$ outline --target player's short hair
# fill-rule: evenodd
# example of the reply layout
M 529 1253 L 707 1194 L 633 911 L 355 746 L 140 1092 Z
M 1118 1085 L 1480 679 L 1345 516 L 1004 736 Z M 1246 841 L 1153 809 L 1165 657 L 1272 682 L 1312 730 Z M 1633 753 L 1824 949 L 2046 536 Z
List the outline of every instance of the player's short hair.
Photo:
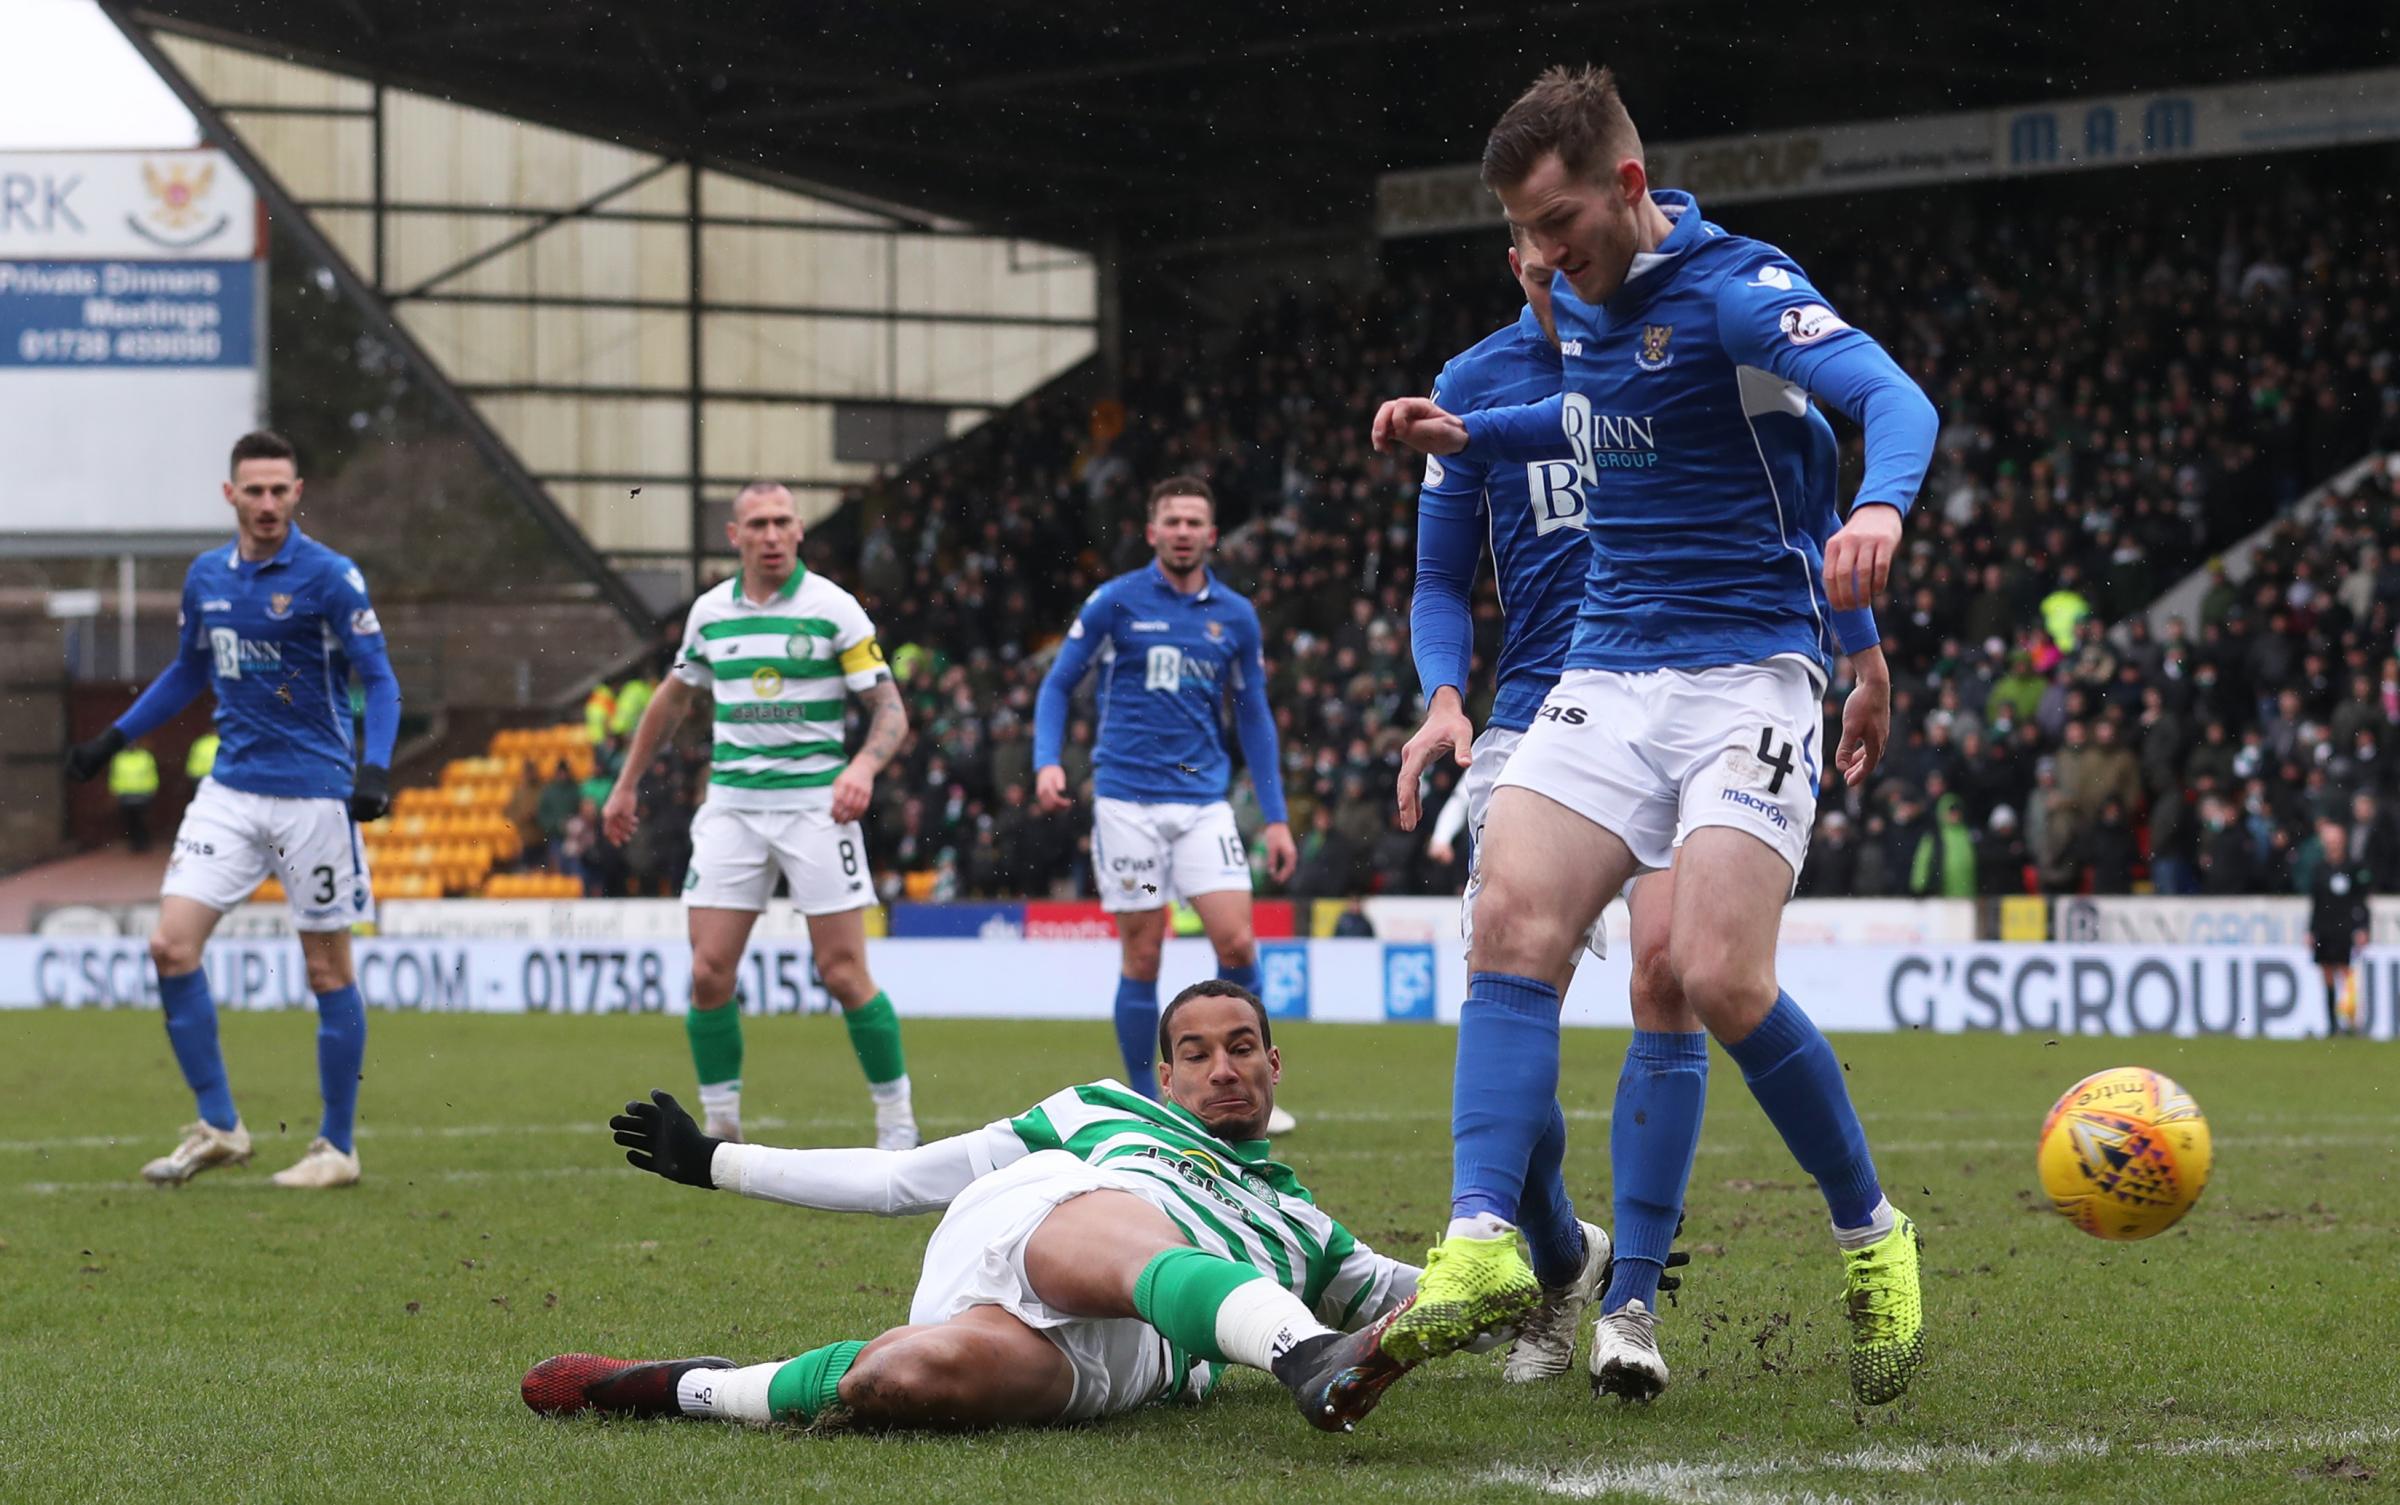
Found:
M 1146 503 L 1146 518 L 1155 519 L 1161 502 L 1172 497 L 1197 497 L 1208 504 L 1212 521 L 1216 510 L 1216 500 L 1212 488 L 1204 478 L 1189 474 L 1181 474 L 1162 479 L 1151 488 Z
M 1500 190 L 1524 182 L 1546 154 L 1556 153 L 1569 174 L 1578 178 L 1609 171 L 1623 158 L 1643 159 L 1642 144 L 1609 68 L 1586 66 L 1575 69 L 1557 65 L 1547 70 L 1507 109 L 1488 137 L 1479 173 L 1485 186 Z
M 760 495 L 777 491 L 784 491 L 788 492 L 789 488 L 782 482 L 764 479 L 755 479 L 743 485 L 735 494 L 732 502 L 737 506 L 742 499 L 754 495 Z
M 1158 1034 L 1158 1049 L 1162 1060 L 1172 1055 L 1172 1026 L 1177 1013 L 1188 1003 L 1201 998 L 1232 998 L 1246 1003 L 1254 1013 L 1262 1045 L 1272 1047 L 1271 1023 L 1265 1004 L 1256 994 L 1238 984 L 1220 979 L 1207 979 L 1188 986 L 1174 996 L 1161 1013 Z
M 297 470 L 296 449 L 288 439 L 271 430 L 260 429 L 242 435 L 232 446 L 229 464 L 229 475 L 236 471 L 243 462 L 256 459 L 283 460 L 291 462 Z

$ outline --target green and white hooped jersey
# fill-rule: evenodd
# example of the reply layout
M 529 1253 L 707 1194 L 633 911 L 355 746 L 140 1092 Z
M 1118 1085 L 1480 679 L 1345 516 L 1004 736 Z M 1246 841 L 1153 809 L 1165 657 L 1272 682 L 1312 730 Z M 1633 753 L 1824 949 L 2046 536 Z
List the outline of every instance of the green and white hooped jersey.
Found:
M 1294 1293 L 1330 1327 L 1347 1330 L 1384 1309 L 1401 1265 L 1376 1254 L 1320 1209 L 1289 1167 L 1269 1158 L 1265 1140 L 1230 1144 L 1213 1136 L 1198 1119 L 1175 1104 L 1153 1102 L 1111 1080 L 1066 1089 L 986 1133 L 1009 1132 L 1030 1152 L 1061 1150 L 1125 1178 L 1127 1188 L 1167 1214 L 1195 1247 L 1249 1266 Z
M 671 672 L 688 686 L 709 690 L 714 700 L 713 768 L 706 802 L 735 809 L 771 810 L 815 807 L 830 803 L 829 789 L 846 762 L 843 740 L 846 696 L 890 677 L 871 622 L 851 593 L 801 566 L 769 602 L 755 604 L 743 597 L 739 573 L 699 596 L 690 609 L 682 647 Z

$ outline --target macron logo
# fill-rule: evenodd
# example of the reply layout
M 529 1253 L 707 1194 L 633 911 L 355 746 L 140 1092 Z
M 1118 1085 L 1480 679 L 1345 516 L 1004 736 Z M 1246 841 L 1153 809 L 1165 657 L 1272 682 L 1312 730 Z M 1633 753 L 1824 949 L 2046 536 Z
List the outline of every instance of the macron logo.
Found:
M 1560 346 L 1562 355 L 1580 357 L 1583 353 L 1583 343 L 1579 340 L 1562 340 Z
M 1745 285 L 1756 287 L 1768 287 L 1787 292 L 1792 290 L 1792 281 L 1788 272 L 1772 264 L 1768 264 L 1761 267 L 1755 277 Z
M 1779 830 L 1789 830 L 1790 821 L 1786 813 L 1779 805 L 1747 791 L 1727 788 L 1721 790 L 1721 799 L 1749 809 L 1765 817 Z

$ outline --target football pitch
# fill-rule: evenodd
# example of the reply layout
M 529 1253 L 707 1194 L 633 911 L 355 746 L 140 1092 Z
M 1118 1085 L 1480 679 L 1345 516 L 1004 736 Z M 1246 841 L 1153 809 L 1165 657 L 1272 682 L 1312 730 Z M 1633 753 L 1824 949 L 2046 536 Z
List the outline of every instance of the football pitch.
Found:
M 2400 1489 L 2400 1097 L 2389 1050 L 2349 1043 L 1836 1036 L 1889 1190 L 1924 1229 L 1930 1356 L 1908 1398 L 1868 1413 L 1847 1398 L 1836 1264 L 1816 1197 L 1719 1053 L 1684 1241 L 1695 1261 L 1660 1330 L 1676 1383 L 1649 1408 L 1595 1402 L 1580 1370 L 1545 1386 L 1503 1386 L 1493 1358 L 1458 1357 L 1411 1375 L 1352 1437 L 1313 1433 L 1267 1377 L 1238 1371 L 1205 1409 L 1157 1409 L 1089 1427 L 962 1437 L 819 1435 L 692 1423 L 544 1422 L 517 1399 L 520 1372 L 556 1351 L 771 1359 L 901 1322 L 931 1221 L 816 1214 L 677 1187 L 626 1168 L 600 1123 L 625 1097 L 655 1084 L 688 1094 L 689 1064 L 678 1019 L 373 1015 L 363 1100 L 363 1185 L 335 1193 L 280 1193 L 266 1182 L 315 1131 L 312 1017 L 228 1014 L 223 1045 L 259 1158 L 166 1192 L 133 1179 L 191 1114 L 156 1013 L 0 1012 L 0 1499 L 561 1500 L 1240 1501 L 2355 1500 Z M 1326 1208 L 1374 1246 L 1415 1258 L 1446 1215 L 1451 1032 L 1436 1027 L 1296 1025 L 1278 1032 L 1300 1132 L 1279 1147 Z M 2101 1244 L 2050 1213 L 2033 1184 L 2034 1132 L 2053 1097 L 2083 1074 L 2118 1063 L 2156 1066 L 2193 1091 L 2215 1129 L 2215 1180 L 2185 1223 L 2145 1245 Z M 961 1131 L 1116 1068 L 1108 1026 L 912 1020 L 906 1043 L 927 1135 Z M 746 1110 L 758 1140 L 855 1144 L 869 1135 L 868 1105 L 838 1023 L 820 1017 L 749 1020 Z M 1570 1030 L 1562 1095 L 1571 1116 L 1570 1182 L 1587 1217 L 1607 1222 L 1607 1116 L 1625 1036 Z

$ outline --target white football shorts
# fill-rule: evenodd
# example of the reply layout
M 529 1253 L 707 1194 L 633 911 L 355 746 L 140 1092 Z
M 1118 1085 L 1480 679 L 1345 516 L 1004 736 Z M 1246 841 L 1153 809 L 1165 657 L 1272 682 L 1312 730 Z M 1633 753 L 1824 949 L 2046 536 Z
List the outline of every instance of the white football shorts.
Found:
M 1821 766 L 1821 683 L 1812 664 L 1784 655 L 1760 664 L 1639 672 L 1576 670 L 1564 675 L 1501 773 L 1499 787 L 1524 787 L 1556 801 L 1623 839 L 1644 870 L 1664 869 L 1691 831 L 1716 825 L 1748 831 L 1782 855 L 1797 879 L 1813 825 Z
M 1461 934 L 1471 947 L 1473 936 L 1473 908 L 1480 888 L 1482 836 L 1492 797 L 1512 756 L 1528 734 L 1518 729 L 1488 726 L 1473 742 L 1471 762 L 1459 785 L 1467 803 L 1467 832 L 1470 843 L 1470 861 L 1461 903 Z M 1606 959 L 1607 923 L 1605 917 L 1595 921 L 1585 938 L 1585 946 L 1595 958 Z
M 793 906 L 804 915 L 827 915 L 862 908 L 876 902 L 860 824 L 832 822 L 829 808 L 733 809 L 705 800 L 691 822 L 692 855 L 683 895 L 686 906 L 757 912 L 767 909 L 779 870 L 786 877 Z
M 1175 1396 L 1195 1403 L 1206 1398 L 1221 1368 L 1202 1362 L 1177 1375 L 1171 1346 L 1156 1330 L 1138 1319 L 1076 1317 L 1049 1309 L 1033 1291 L 1025 1270 L 1025 1248 L 1038 1226 L 1058 1205 L 1094 1190 L 1143 1190 L 1127 1183 L 1149 1180 L 1130 1175 L 1120 1180 L 1063 1150 L 1037 1152 L 973 1183 L 950 1205 L 930 1241 L 908 1321 L 913 1325 L 939 1324 L 977 1306 L 997 1306 L 1047 1336 L 1067 1358 L 1075 1376 L 1063 1421 L 1081 1421 L 1128 1411 Z
M 344 799 L 269 796 L 235 790 L 206 777 L 184 811 L 160 894 L 194 900 L 222 913 L 246 901 L 271 873 L 282 881 L 294 929 L 304 932 L 342 931 L 375 918 L 367 858 Z
M 1226 891 L 1251 892 L 1253 885 L 1247 852 L 1229 802 L 1221 800 L 1204 804 L 1139 802 L 1101 797 L 1096 799 L 1092 849 L 1095 882 L 1103 910 L 1111 913 L 1159 909 L 1178 899 Z

